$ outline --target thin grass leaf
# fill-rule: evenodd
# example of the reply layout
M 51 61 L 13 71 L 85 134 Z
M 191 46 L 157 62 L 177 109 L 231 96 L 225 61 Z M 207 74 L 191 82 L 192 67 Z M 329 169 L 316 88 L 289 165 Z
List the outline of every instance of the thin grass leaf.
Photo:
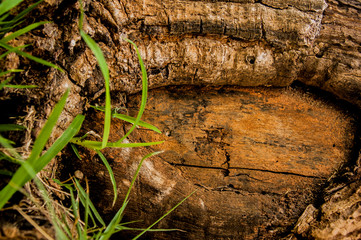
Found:
M 20 125 L 14 124 L 0 124 L 0 132 L 7 131 L 21 131 L 26 129 L 26 127 Z
M 0 54 L 0 59 L 4 58 L 4 57 L 13 52 L 15 52 L 15 50 L 19 50 L 20 51 L 19 49 L 25 48 L 31 45 L 29 43 L 28 45 L 24 45 L 16 47 L 14 47 L 8 51 L 7 51 L 1 55 Z
M 5 85 L 13 79 L 13 77 L 10 77 L 0 83 L 0 91 L 3 87 L 4 88 Z
M 36 160 L 35 165 L 34 163 L 35 168 L 34 169 L 38 171 L 42 169 L 60 152 L 79 131 L 81 127 L 85 117 L 82 115 L 77 115 L 69 126 L 63 133 L 51 146 L 46 152 L 46 153 Z
M 80 30 L 80 34 L 88 46 L 92 51 L 96 58 L 99 66 L 100 68 L 105 81 L 105 109 L 104 126 L 102 144 L 102 148 L 106 147 L 106 145 L 108 141 L 110 131 L 111 117 L 111 109 L 110 88 L 110 79 L 108 66 L 104 56 L 100 48 L 93 39 L 89 36 L 82 30 Z
M 3 160 L 5 160 L 9 162 L 21 165 L 24 162 L 21 160 L 19 160 L 15 158 L 5 154 L 6 153 L 0 152 L 0 161 Z
M 138 239 L 140 237 L 145 233 L 148 231 L 155 225 L 168 215 L 172 212 L 180 205 L 191 196 L 197 191 L 194 191 L 186 197 L 181 201 L 165 214 L 152 224 L 146 229 L 144 230 L 139 234 L 135 237 L 132 239 L 134 240 Z
M 106 240 L 110 238 L 112 234 L 116 233 L 116 228 L 119 224 L 122 218 L 123 213 L 129 201 L 128 199 L 133 186 L 138 175 L 141 167 L 145 159 L 158 154 L 162 152 L 154 152 L 149 154 L 148 154 L 142 158 L 134 175 L 131 183 L 129 187 L 126 195 L 121 208 L 120 208 L 107 227 L 104 232 L 100 240 Z
M 137 169 L 134 175 L 131 183 L 129 187 L 126 195 L 123 202 L 122 206 L 125 205 L 128 201 L 129 196 L 133 186 L 137 178 L 140 171 L 140 169 L 144 161 L 148 158 L 159 154 L 163 152 L 160 151 L 158 152 L 154 152 L 150 153 L 143 157 L 138 165 Z M 119 214 L 122 215 L 125 208 L 126 207 L 124 207 L 123 211 Z M 119 223 L 118 221 L 117 225 Z
M 0 169 L 0 175 L 11 176 L 13 176 L 13 172 L 3 169 Z
M 108 142 L 106 146 L 106 147 L 117 148 L 137 147 L 151 146 L 163 143 L 165 141 L 158 141 L 160 142 L 156 142 L 136 143 L 126 143 L 112 142 Z M 71 140 L 71 144 L 72 143 L 88 148 L 96 150 L 100 150 L 103 149 L 102 146 L 102 142 L 86 140 L 82 140 L 79 138 L 74 138 Z
M 37 5 L 41 3 L 44 0 L 41 0 L 37 2 L 27 8 L 21 12 L 12 19 L 10 24 L 8 25 L 15 26 L 16 26 L 20 20 L 36 7 L 37 7 Z
M 66 234 L 67 233 L 63 231 L 62 225 L 60 220 L 57 216 L 55 212 L 55 209 L 52 203 L 53 203 L 49 196 L 47 191 L 42 183 L 38 178 L 34 178 L 34 182 L 35 182 L 42 196 L 45 201 L 47 209 L 51 218 L 52 225 L 55 231 L 56 235 L 56 239 L 63 240 L 69 240 L 69 239 Z M 30 168 L 26 170 L 28 171 L 29 175 L 35 175 L 36 173 L 32 167 L 30 165 Z
M 85 116 L 78 115 L 64 132 L 54 143 L 48 150 L 46 153 L 39 158 L 32 161 L 27 161 L 23 162 L 19 169 L 15 173 L 10 181 L 0 192 L 0 209 L 2 208 L 15 192 L 27 182 L 33 178 L 33 175 L 29 175 L 26 169 L 27 165 L 31 166 L 35 172 L 38 172 L 46 166 L 65 146 L 74 136 L 79 130 L 81 126 Z
M 75 154 L 78 158 L 79 160 L 83 160 L 82 159 L 80 155 L 78 150 L 75 145 L 71 143 L 70 145 Z
M 106 226 L 105 222 L 104 221 L 100 215 L 91 201 L 89 199 L 89 203 L 88 203 L 91 210 L 94 214 L 97 220 L 104 226 Z M 75 183 L 77 189 L 80 194 L 79 195 L 80 199 L 86 200 L 86 195 L 87 195 L 85 191 L 80 184 L 78 180 L 74 179 Z
M 0 135 L 0 145 L 2 145 L 4 147 L 14 160 L 22 163 L 23 161 L 22 157 L 20 155 L 12 146 L 13 142 L 5 138 Z
M 90 210 L 89 207 L 90 198 L 89 197 L 89 188 L 87 178 L 86 181 L 86 186 L 87 184 L 86 191 L 87 194 L 86 195 L 85 204 L 84 209 L 85 207 L 84 216 L 84 224 L 85 222 L 84 226 L 83 235 L 84 233 L 83 238 L 86 239 L 87 239 L 88 224 L 89 210 Z
M 4 14 L 0 17 L 0 25 L 5 24 L 6 24 L 8 23 L 3 20 L 7 19 L 10 15 L 9 11 L 8 13 Z
M 71 199 L 71 203 L 73 211 L 74 217 L 74 222 L 76 222 L 75 226 L 76 226 L 77 231 L 79 238 L 82 235 L 82 231 L 81 227 L 78 222 L 80 219 L 79 207 L 79 203 L 77 202 L 75 198 L 74 193 L 73 191 L 70 191 Z
M 7 71 L 1 72 L 0 73 L 0 77 L 1 77 L 9 73 L 23 72 L 22 71 L 24 70 L 18 69 L 12 69 Z
M 125 201 L 122 206 L 115 215 L 104 231 L 100 238 L 100 240 L 107 240 L 114 234 L 116 230 L 116 226 L 118 225 L 122 218 L 122 214 L 124 211 L 129 201 Z
M 122 226 L 118 226 L 120 227 L 116 227 L 116 232 L 114 233 L 125 230 L 128 231 L 143 231 L 146 229 L 142 228 L 134 228 Z M 147 232 L 160 232 L 177 231 L 182 231 L 179 229 L 148 229 Z
M 112 113 L 112 117 L 114 117 L 119 119 L 130 123 L 135 124 L 136 120 L 136 118 L 126 115 L 118 113 Z M 154 131 L 161 134 L 162 133 L 158 128 L 153 125 L 146 122 L 140 120 L 137 125 Z M 104 108 L 102 107 L 94 106 L 90 106 L 93 108 L 100 111 L 104 111 Z
M 98 150 L 96 150 L 97 153 L 106 167 L 108 172 L 110 176 L 111 181 L 113 188 L 113 193 L 114 195 L 113 202 L 112 206 L 114 206 L 116 202 L 117 198 L 117 187 L 116 182 L 113 171 L 104 155 Z
M 0 23 L 0 25 L 3 25 L 0 30 L 1 37 L 5 37 L 3 36 L 7 34 L 6 33 L 10 32 L 12 29 L 21 24 L 25 21 L 24 20 L 16 22 L 11 20 L 12 21 L 4 22 Z
M 35 85 L 5 85 L 3 86 L 9 88 L 24 89 L 36 88 L 39 86 Z
M 54 108 L 48 119 L 46 123 L 40 132 L 35 141 L 30 155 L 27 161 L 31 163 L 33 163 L 39 156 L 43 150 L 50 136 L 53 129 L 56 124 L 65 105 L 67 98 L 69 94 L 69 89 L 68 89 Z
M 139 51 L 138 48 L 135 43 L 128 39 L 125 38 L 123 39 L 133 45 L 136 51 L 141 69 L 142 75 L 142 94 L 141 105 L 139 110 L 135 121 L 133 125 L 129 130 L 118 142 L 123 142 L 123 140 L 127 138 L 136 127 L 137 127 L 145 109 L 146 104 L 148 96 L 148 84 L 146 68 L 145 67 Z
M 5 37 L 0 40 L 0 42 L 5 43 L 18 37 L 38 27 L 47 23 L 49 23 L 49 21 L 41 21 L 43 22 L 39 22 L 31 24 L 13 33 L 9 34 Z
M 0 41 L 0 46 L 6 49 L 14 52 L 19 55 L 27 58 L 43 65 L 47 66 L 52 67 L 62 72 L 64 72 L 61 68 L 56 65 L 51 63 L 47 61 L 36 57 L 12 47 L 12 46 L 5 44 L 1 42 Z
M 0 16 L 5 13 L 9 11 L 23 1 L 24 0 L 3 0 L 0 5 Z

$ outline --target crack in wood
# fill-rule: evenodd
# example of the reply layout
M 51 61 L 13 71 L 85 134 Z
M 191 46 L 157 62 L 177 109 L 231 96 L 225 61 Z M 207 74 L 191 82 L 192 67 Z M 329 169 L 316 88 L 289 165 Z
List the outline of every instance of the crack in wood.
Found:
M 310 175 L 306 175 L 297 173 L 282 171 L 275 171 L 264 169 L 251 168 L 239 167 L 231 167 L 223 168 L 225 167 L 207 166 L 193 165 L 189 164 L 179 163 L 168 162 L 170 165 L 175 166 L 195 168 L 207 169 L 211 169 L 215 170 L 216 169 L 224 171 L 229 171 L 230 169 L 243 170 L 254 171 L 271 173 L 276 174 L 290 175 L 300 177 L 307 178 L 320 179 L 324 180 L 327 178 L 323 177 L 316 176 Z

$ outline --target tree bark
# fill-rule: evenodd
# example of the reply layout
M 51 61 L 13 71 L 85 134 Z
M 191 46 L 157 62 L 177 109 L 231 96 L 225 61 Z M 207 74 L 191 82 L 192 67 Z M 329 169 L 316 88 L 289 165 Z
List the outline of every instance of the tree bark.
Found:
M 359 183 L 360 179 L 358 155 L 359 145 L 358 118 L 361 105 L 360 35 L 361 25 L 360 19 L 361 3 L 354 0 L 286 0 L 236 0 L 230 1 L 212 0 L 179 0 L 175 1 L 147 0 L 99 0 L 84 2 L 85 16 L 84 29 L 101 47 L 109 64 L 114 106 L 126 107 L 133 116 L 140 100 L 137 94 L 141 89 L 141 74 L 136 55 L 131 45 L 121 39 L 126 36 L 138 45 L 147 69 L 151 91 L 145 119 L 158 126 L 167 135 L 162 137 L 140 128 L 128 141 L 144 141 L 167 140 L 163 147 L 148 149 L 106 149 L 105 154 L 112 163 L 121 193 L 125 193 L 140 157 L 152 150 L 165 150 L 164 154 L 145 162 L 126 215 L 129 220 L 144 219 L 145 223 L 150 223 L 168 210 L 193 190 L 199 190 L 169 217 L 160 223 L 159 228 L 178 228 L 187 231 L 156 233 L 152 236 L 157 239 L 269 239 L 285 237 L 303 237 L 321 239 L 337 239 L 347 236 L 357 240 L 360 236 L 359 214 L 361 201 Z M 29 97 L 49 102 L 49 107 L 69 85 L 72 90 L 67 109 L 59 124 L 59 132 L 67 126 L 75 115 L 86 110 L 88 102 L 98 101 L 104 91 L 103 78 L 92 53 L 81 40 L 78 30 L 79 3 L 73 1 L 47 0 L 35 14 L 52 21 L 34 35 L 36 49 L 33 53 L 51 60 L 63 68 L 64 74 L 53 70 L 34 69 L 26 72 L 26 80 L 46 87 Z M 64 171 L 82 170 L 93 183 L 91 190 L 105 213 L 115 213 L 121 201 L 111 209 L 111 187 L 103 167 L 92 153 L 84 150 L 85 160 L 69 165 L 63 160 Z M 89 112 L 92 119 L 86 123 L 86 129 L 101 132 L 101 115 Z M 112 140 L 117 140 L 129 126 L 115 120 L 112 131 Z M 48 110 L 44 107 L 44 120 Z

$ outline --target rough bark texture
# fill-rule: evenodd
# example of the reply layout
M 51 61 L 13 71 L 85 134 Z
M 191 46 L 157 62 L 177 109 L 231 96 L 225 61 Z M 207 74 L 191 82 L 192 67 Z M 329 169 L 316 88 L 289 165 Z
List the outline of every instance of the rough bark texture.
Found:
M 361 47 L 361 2 L 354 0 L 258 0 L 197 0 L 99 0 L 85 2 L 85 31 L 98 42 L 105 54 L 111 73 L 111 87 L 115 106 L 127 107 L 133 115 L 139 96 L 131 96 L 127 103 L 122 96 L 137 93 L 141 88 L 140 71 L 133 47 L 121 39 L 126 36 L 137 44 L 147 68 L 150 88 L 157 89 L 151 92 L 146 118 L 161 128 L 167 136 L 159 136 L 144 130 L 138 131 L 129 141 L 168 139 L 160 148 L 167 151 L 162 155 L 146 161 L 131 202 L 128 216 L 129 220 L 145 219 L 145 223 L 150 223 L 196 188 L 200 190 L 179 208 L 173 216 L 160 223 L 159 227 L 181 228 L 188 232 L 158 233 L 152 236 L 161 239 L 268 239 L 284 237 L 292 238 L 301 237 L 321 239 L 360 238 L 360 163 L 357 159 L 359 143 L 357 115 L 361 106 L 361 72 L 360 67 Z M 76 1 L 46 0 L 35 15 L 53 21 L 34 34 L 35 46 L 33 53 L 53 61 L 64 69 L 65 74 L 52 70 L 30 70 L 23 74 L 28 82 L 46 86 L 32 96 L 50 107 L 69 85 L 73 90 L 66 111 L 59 125 L 59 130 L 64 129 L 75 115 L 86 109 L 88 103 L 98 99 L 103 93 L 103 79 L 91 52 L 80 39 L 78 28 L 79 5 Z M 94 183 L 91 191 L 97 192 L 98 202 L 107 213 L 115 212 L 120 203 L 111 209 L 111 187 L 105 170 L 92 153 L 84 152 L 88 160 L 71 164 L 70 169 L 83 171 Z M 115 169 L 121 194 L 125 192 L 140 157 L 151 150 L 108 149 L 105 153 Z M 117 141 L 127 127 L 115 120 L 112 139 Z M 86 129 L 101 132 L 101 125 L 93 125 L 102 119 L 100 115 L 92 114 L 93 120 L 87 123 Z M 311 91 L 295 87 L 296 81 L 325 91 Z M 50 113 L 45 106 L 44 117 Z M 325 98 L 326 92 L 333 94 Z

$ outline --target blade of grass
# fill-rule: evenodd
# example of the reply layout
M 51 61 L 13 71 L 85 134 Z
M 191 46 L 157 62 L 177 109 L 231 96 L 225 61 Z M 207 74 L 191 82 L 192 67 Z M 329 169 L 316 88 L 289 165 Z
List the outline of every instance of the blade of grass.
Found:
M 43 22 L 39 22 L 31 24 L 13 33 L 9 34 L 5 37 L 0 40 L 0 42 L 4 43 L 4 44 L 11 40 L 12 40 L 34 29 L 38 27 L 47 23 L 49 23 L 49 21 L 41 21 Z
M 88 203 L 90 208 L 94 214 L 94 215 L 99 222 L 104 226 L 106 226 L 105 222 L 104 221 L 100 215 L 91 201 L 90 202 L 90 199 Z M 74 179 L 75 184 L 77 189 L 80 194 L 79 195 L 80 199 L 83 199 L 83 202 L 86 198 L 86 193 L 84 189 L 82 187 L 77 179 Z
M 7 13 L 2 15 L 1 17 L 0 15 L 0 23 L 1 25 L 6 24 L 8 23 L 4 21 L 4 20 L 10 16 L 10 14 L 8 11 Z
M 7 71 L 1 72 L 0 73 L 0 77 L 1 77 L 9 73 L 23 72 L 22 71 L 24 70 L 18 69 L 12 69 Z
M 24 89 L 35 88 L 39 87 L 36 85 L 4 85 L 4 87 L 11 88 Z
M 136 143 L 126 143 L 112 142 L 108 142 L 106 146 L 107 147 L 117 148 L 132 147 L 139 147 L 150 146 L 160 144 L 164 142 L 165 141 L 158 141 L 160 142 L 156 142 Z M 102 148 L 102 142 L 86 140 L 82 140 L 79 138 L 74 138 L 71 140 L 71 144 L 72 143 L 85 147 L 96 150 L 101 150 Z
M 145 159 L 150 158 L 148 157 L 154 156 L 162 152 L 154 152 L 149 154 L 148 154 L 142 158 L 133 177 L 132 181 L 129 187 L 126 195 L 123 202 L 122 206 L 118 211 L 109 224 L 105 230 L 100 240 L 105 240 L 109 239 L 112 234 L 116 231 L 116 228 L 119 224 L 122 218 L 123 213 L 129 201 L 128 199 L 133 186 L 140 171 L 140 169 Z
M 194 191 L 186 197 L 181 201 L 165 214 L 152 224 L 146 229 L 144 230 L 139 234 L 135 237 L 132 239 L 134 240 L 138 239 L 140 237 L 155 225 L 168 215 L 172 212 L 180 205 L 191 196 L 197 191 Z
M 24 0 L 3 0 L 0 5 L 0 16 L 5 13 L 9 11 L 23 1 Z
M 79 204 L 76 200 L 73 191 L 70 191 L 71 199 L 71 206 L 73 210 L 74 218 L 75 225 L 78 233 L 79 238 L 82 234 L 82 230 L 78 222 L 80 218 L 79 213 Z
M 0 145 L 1 145 L 6 148 L 6 149 L 9 154 L 11 154 L 12 159 L 14 159 L 14 161 L 23 162 L 23 160 L 19 153 L 13 148 L 11 144 L 12 144 L 11 141 L 5 138 L 0 135 Z
M 126 115 L 118 113 L 112 113 L 112 117 L 118 118 L 119 119 L 130 123 L 135 124 L 136 120 L 136 118 Z M 162 132 L 156 127 L 155 126 L 148 123 L 140 120 L 137 125 L 154 131 L 161 134 Z M 104 108 L 102 107 L 94 106 L 90 106 L 93 108 L 100 111 L 104 111 Z
M 26 166 L 31 166 L 35 172 L 38 172 L 46 166 L 65 146 L 74 136 L 79 130 L 81 126 L 85 116 L 78 115 L 64 132 L 54 143 L 48 150 L 44 155 L 37 159 L 35 159 L 31 162 L 26 160 L 15 173 L 10 181 L 0 192 L 0 209 L 2 208 L 15 192 L 27 182 L 33 178 L 34 176 L 28 174 L 26 170 Z
M 0 54 L 0 59 L 4 58 L 4 57 L 13 52 L 15 52 L 15 50 L 17 50 L 28 47 L 29 45 L 30 47 L 29 43 L 28 45 L 24 45 L 16 47 L 14 47 L 10 50 L 6 52 L 1 55 Z
M 26 127 L 20 125 L 14 124 L 0 124 L 0 132 L 7 131 L 21 131 L 26 129 Z
M 21 165 L 24 162 L 15 158 L 5 154 L 6 153 L 0 152 L 0 161 L 3 160 L 5 160 L 9 162 Z
M 71 143 L 70 145 L 75 154 L 78 158 L 79 160 L 83 160 L 82 159 L 80 155 L 78 150 L 75 145 Z
M 11 176 L 13 175 L 13 172 L 6 170 L 0 169 L 0 175 Z
M 50 136 L 53 129 L 56 124 L 63 109 L 65 105 L 67 98 L 69 94 L 69 89 L 68 89 L 54 108 L 48 119 L 46 123 L 40 132 L 35 141 L 30 155 L 28 159 L 26 160 L 32 163 L 38 158 L 46 144 Z
M 107 227 L 104 231 L 99 239 L 102 240 L 106 240 L 108 239 L 115 233 L 117 225 L 118 225 L 121 220 L 122 216 L 122 214 L 124 211 L 129 201 L 125 201 L 122 206 L 115 215 L 111 221 L 107 226 Z
M 12 77 L 10 77 L 0 83 L 0 90 L 9 82 L 13 79 L 13 75 Z
M 87 239 L 87 233 L 89 212 L 89 204 L 90 200 L 89 195 L 89 189 L 88 180 L 86 179 L 85 178 L 86 182 L 86 194 L 87 192 L 86 196 L 85 203 L 84 209 L 85 207 L 84 216 L 84 228 L 83 233 L 84 239 Z
M 136 51 L 141 69 L 142 75 L 142 94 L 141 105 L 139 110 L 135 121 L 133 125 L 129 130 L 118 142 L 123 142 L 123 140 L 127 138 L 136 127 L 137 127 L 145 109 L 146 104 L 148 96 L 148 84 L 146 68 L 145 67 L 139 51 L 137 46 L 135 43 L 128 39 L 125 38 L 123 39 L 133 45 Z
M 98 150 L 96 150 L 97 153 L 103 162 L 106 167 L 108 172 L 110 176 L 111 181 L 113 188 L 113 193 L 114 195 L 113 202 L 112 206 L 114 206 L 116 202 L 117 198 L 117 187 L 116 182 L 113 171 L 104 155 Z
M 106 147 L 106 145 L 108 141 L 110 131 L 111 117 L 111 109 L 110 88 L 110 79 L 108 66 L 104 56 L 100 48 L 93 39 L 89 36 L 82 30 L 80 30 L 80 34 L 88 46 L 92 51 L 96 58 L 99 66 L 100 68 L 105 81 L 105 108 L 104 127 L 102 143 L 102 148 Z
M 59 67 L 57 66 L 56 65 L 44 60 L 31 55 L 27 53 L 21 51 L 15 48 L 1 42 L 0 41 L 0 46 L 6 49 L 14 52 L 19 55 L 27 58 L 43 65 L 47 66 L 52 67 L 62 72 L 64 71 Z
M 37 2 L 27 8 L 21 12 L 12 19 L 11 20 L 9 24 L 10 26 L 14 26 L 17 25 L 17 22 L 22 19 L 26 15 L 36 7 L 37 7 L 37 5 L 41 3 L 44 0 L 41 0 Z

